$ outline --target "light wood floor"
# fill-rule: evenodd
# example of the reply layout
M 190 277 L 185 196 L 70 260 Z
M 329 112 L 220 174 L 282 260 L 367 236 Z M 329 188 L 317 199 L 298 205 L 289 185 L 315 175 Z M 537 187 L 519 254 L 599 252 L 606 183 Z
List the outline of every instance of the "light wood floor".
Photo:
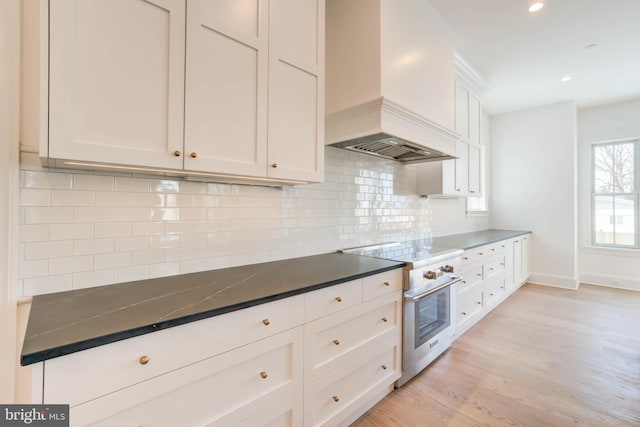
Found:
M 409 383 L 392 393 L 352 425 L 358 427 L 381 426 L 545 426 L 640 426 L 640 293 L 585 285 L 574 291 L 527 284 L 477 324 L 453 344 L 450 350 Z

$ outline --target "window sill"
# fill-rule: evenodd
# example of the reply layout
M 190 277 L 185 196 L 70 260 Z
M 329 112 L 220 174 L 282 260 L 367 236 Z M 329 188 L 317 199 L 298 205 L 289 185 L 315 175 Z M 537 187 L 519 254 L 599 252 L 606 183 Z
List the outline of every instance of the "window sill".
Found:
M 489 212 L 486 210 L 467 210 L 466 212 L 466 216 L 469 217 L 484 217 L 488 216 Z
M 590 254 L 601 255 L 617 256 L 630 257 L 635 258 L 640 256 L 640 249 L 632 248 L 621 248 L 611 247 L 597 246 L 585 245 L 581 247 L 584 253 Z

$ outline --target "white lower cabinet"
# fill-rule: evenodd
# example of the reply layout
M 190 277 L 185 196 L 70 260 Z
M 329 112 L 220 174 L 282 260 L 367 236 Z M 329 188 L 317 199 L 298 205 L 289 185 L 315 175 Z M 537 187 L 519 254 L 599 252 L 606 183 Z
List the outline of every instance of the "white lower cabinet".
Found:
M 456 338 L 460 336 L 501 303 L 524 283 L 529 274 L 528 269 L 529 262 L 528 249 L 530 234 L 466 250 L 462 256 L 461 271 L 462 280 L 457 286 L 457 315 Z M 522 255 L 526 246 L 526 256 Z
M 351 422 L 393 389 L 393 383 L 401 374 L 401 349 L 402 271 L 398 269 L 330 287 L 78 352 L 45 361 L 43 389 L 32 394 L 44 397 L 42 402 L 70 404 L 70 426 L 278 426 L 333 425 Z M 33 369 L 43 369 L 39 363 Z

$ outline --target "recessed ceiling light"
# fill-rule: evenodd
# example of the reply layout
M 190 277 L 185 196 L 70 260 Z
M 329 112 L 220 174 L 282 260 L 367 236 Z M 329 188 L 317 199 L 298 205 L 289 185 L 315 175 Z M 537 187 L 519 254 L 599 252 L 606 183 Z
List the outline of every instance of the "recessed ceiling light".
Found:
M 563 77 L 559 80 L 562 82 L 567 82 L 571 80 L 572 80 L 572 76 L 568 75 Z
M 533 13 L 534 12 L 536 12 L 540 10 L 544 7 L 544 3 L 542 2 L 535 2 L 531 4 L 528 10 Z

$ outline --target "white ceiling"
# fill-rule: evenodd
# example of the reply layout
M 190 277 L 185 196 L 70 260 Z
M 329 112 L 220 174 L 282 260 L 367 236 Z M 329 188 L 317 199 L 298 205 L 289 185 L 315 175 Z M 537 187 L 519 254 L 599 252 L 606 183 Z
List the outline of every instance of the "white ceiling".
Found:
M 430 0 L 456 32 L 456 48 L 460 55 L 491 84 L 483 94 L 483 105 L 488 114 L 499 114 L 573 99 L 580 108 L 611 103 L 640 97 L 640 0 L 546 0 L 544 8 L 536 13 L 528 13 L 529 0 Z M 559 80 L 566 75 L 572 75 L 572 81 L 563 83 Z M 598 44 L 595 48 L 585 49 L 589 44 Z

